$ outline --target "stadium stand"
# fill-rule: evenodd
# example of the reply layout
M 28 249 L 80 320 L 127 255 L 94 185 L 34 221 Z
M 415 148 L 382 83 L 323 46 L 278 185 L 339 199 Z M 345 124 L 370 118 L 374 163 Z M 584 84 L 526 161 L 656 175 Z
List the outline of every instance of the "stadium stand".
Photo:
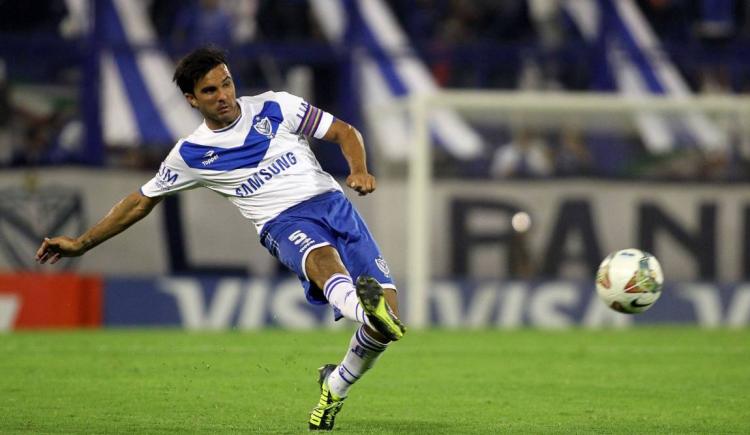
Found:
M 429 92 L 432 86 L 541 91 L 607 90 L 624 93 L 743 93 L 750 85 L 747 62 L 748 8 L 743 2 L 677 1 L 640 1 L 629 3 L 633 8 L 610 7 L 594 10 L 569 3 L 518 0 L 501 2 L 433 1 L 377 1 L 358 8 L 344 1 L 338 15 L 316 12 L 316 4 L 327 7 L 337 2 L 277 1 L 192 1 L 184 8 L 182 2 L 159 0 L 148 2 L 99 1 L 93 11 L 85 8 L 86 2 L 47 1 L 38 15 L 21 2 L 3 2 L 1 55 L 5 62 L 2 129 L 5 139 L 0 161 L 3 166 L 77 164 L 152 167 L 176 138 L 185 133 L 196 119 L 186 106 L 179 110 L 179 93 L 166 86 L 170 60 L 198 44 L 213 42 L 230 48 L 239 85 L 246 92 L 267 87 L 291 88 L 333 111 L 350 114 L 352 122 L 368 127 L 392 159 L 404 158 L 404 143 L 398 120 L 381 119 L 389 140 L 382 138 L 376 123 L 367 123 L 366 101 L 384 103 L 406 92 Z M 693 119 L 678 131 L 666 121 L 653 116 L 640 122 L 637 137 L 604 137 L 572 131 L 563 136 L 578 137 L 577 153 L 595 161 L 576 175 L 569 139 L 541 131 L 552 171 L 543 171 L 543 177 L 580 175 L 609 177 L 654 176 L 667 179 L 687 177 L 710 180 L 733 180 L 745 178 L 748 153 L 737 143 L 719 153 L 711 152 L 720 140 L 709 119 Z M 447 164 L 437 166 L 445 175 L 498 174 L 483 158 L 484 152 L 498 152 L 518 134 L 506 129 L 488 136 L 454 114 L 444 113 L 435 123 L 437 144 Z M 365 80 L 365 92 L 353 92 L 359 81 L 352 70 L 356 64 L 384 79 Z M 607 32 L 587 26 L 587 14 L 600 13 L 614 30 Z M 625 54 L 618 59 L 607 59 L 604 53 L 611 44 L 619 45 Z M 160 119 L 158 106 L 167 104 L 178 112 L 170 119 Z M 333 172 L 342 172 L 345 166 L 338 157 L 329 155 Z M 130 102 L 123 95 L 116 76 L 128 81 Z M 640 87 L 623 75 L 629 71 L 645 79 Z M 352 21 L 367 30 L 353 35 L 346 25 Z M 120 25 L 91 25 L 93 15 L 103 23 L 114 20 Z M 404 37 L 398 41 L 381 36 L 386 32 Z M 202 28 L 201 32 L 185 32 L 186 26 Z M 378 74 L 365 64 L 375 62 Z M 132 92 L 134 83 L 144 92 Z M 692 139 L 674 139 L 684 133 Z M 92 33 L 104 37 L 93 42 Z M 672 171 L 673 166 L 692 168 Z M 120 27 L 120 33 L 105 30 Z

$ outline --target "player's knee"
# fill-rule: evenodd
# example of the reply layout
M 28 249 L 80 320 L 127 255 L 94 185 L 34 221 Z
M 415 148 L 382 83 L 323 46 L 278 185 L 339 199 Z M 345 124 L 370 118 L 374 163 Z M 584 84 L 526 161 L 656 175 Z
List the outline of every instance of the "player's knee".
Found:
M 305 268 L 308 278 L 321 289 L 324 286 L 326 281 L 334 274 L 339 273 L 348 274 L 336 249 L 329 245 L 326 245 L 312 250 L 308 255 L 305 264 Z

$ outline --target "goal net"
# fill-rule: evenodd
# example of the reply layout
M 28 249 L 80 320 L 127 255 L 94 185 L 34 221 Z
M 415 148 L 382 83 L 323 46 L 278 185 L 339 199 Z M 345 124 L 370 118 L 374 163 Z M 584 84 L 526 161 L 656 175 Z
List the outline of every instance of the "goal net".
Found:
M 427 325 L 431 289 L 442 279 L 589 279 L 593 256 L 612 249 L 634 246 L 643 240 L 644 217 L 631 216 L 637 204 L 648 217 L 650 201 L 668 204 L 667 216 L 673 216 L 689 238 L 700 217 L 680 216 L 689 199 L 711 198 L 720 191 L 739 190 L 750 178 L 745 166 L 750 159 L 750 98 L 733 96 L 657 97 L 585 93 L 541 93 L 486 91 L 442 91 L 433 95 L 414 96 L 397 104 L 374 106 L 368 109 L 368 136 L 377 166 L 379 189 L 386 191 L 370 207 L 370 222 L 398 280 L 406 285 L 405 306 L 409 323 L 417 327 Z M 479 148 L 460 150 L 461 141 L 445 137 L 445 119 L 435 114 L 448 110 L 464 123 L 466 142 Z M 716 272 L 731 278 L 740 271 L 728 269 Z M 679 252 L 665 262 L 678 264 L 682 259 Z M 385 132 L 372 131 L 375 124 L 389 125 Z M 407 134 L 398 134 L 394 125 L 406 126 Z M 387 150 L 401 150 L 402 156 Z M 564 237 L 567 230 L 576 237 Z M 556 245 L 571 243 L 567 249 Z M 741 222 L 727 221 L 730 227 Z M 588 236 L 587 227 L 596 227 Z M 493 244 L 508 248 L 494 249 Z

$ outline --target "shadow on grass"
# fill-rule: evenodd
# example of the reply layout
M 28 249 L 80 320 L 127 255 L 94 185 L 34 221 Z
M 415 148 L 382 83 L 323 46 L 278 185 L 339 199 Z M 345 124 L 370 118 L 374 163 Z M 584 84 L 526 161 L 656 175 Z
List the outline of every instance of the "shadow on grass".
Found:
M 381 419 L 357 419 L 349 418 L 336 425 L 335 430 L 337 433 L 348 434 L 382 434 L 386 433 L 401 434 L 449 434 L 462 433 L 466 430 L 461 425 L 442 422 L 435 422 L 415 420 L 395 419 L 391 420 Z

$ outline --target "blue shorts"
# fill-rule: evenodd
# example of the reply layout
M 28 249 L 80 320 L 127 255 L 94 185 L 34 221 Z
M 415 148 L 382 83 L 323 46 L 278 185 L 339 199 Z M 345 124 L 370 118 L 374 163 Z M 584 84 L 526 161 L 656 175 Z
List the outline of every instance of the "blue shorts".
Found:
M 328 303 L 321 289 L 309 280 L 304 267 L 307 256 L 313 249 L 328 245 L 333 246 L 338 252 L 349 274 L 355 279 L 362 274 L 374 277 L 385 288 L 395 288 L 388 266 L 371 234 L 362 218 L 342 192 L 332 191 L 313 197 L 286 210 L 263 226 L 260 236 L 260 241 L 272 255 L 297 274 L 305 290 L 306 298 L 310 303 L 318 305 Z

